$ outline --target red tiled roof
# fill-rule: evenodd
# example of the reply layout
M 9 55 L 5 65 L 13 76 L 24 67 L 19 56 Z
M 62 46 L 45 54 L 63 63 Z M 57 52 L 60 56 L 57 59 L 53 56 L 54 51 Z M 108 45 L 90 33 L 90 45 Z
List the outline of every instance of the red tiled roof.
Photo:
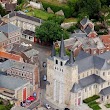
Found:
M 103 43 L 105 44 L 106 43 L 110 43 L 110 35 L 103 35 L 100 37 Z

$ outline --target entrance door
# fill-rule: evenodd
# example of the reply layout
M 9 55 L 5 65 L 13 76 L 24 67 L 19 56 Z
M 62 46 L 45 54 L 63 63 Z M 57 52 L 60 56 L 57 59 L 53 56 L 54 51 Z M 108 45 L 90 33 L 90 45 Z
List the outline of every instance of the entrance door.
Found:
M 78 98 L 78 105 L 82 104 L 81 103 L 81 98 Z
M 26 100 L 26 88 L 24 88 L 23 91 L 23 101 Z

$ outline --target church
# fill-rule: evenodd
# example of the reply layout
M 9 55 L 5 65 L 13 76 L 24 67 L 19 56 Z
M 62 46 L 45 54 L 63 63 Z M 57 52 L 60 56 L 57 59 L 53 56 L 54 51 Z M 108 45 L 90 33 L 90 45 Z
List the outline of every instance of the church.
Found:
M 74 57 L 72 50 L 70 56 L 66 55 L 65 47 L 64 42 L 62 37 L 60 48 L 59 54 L 56 54 L 56 51 L 54 45 L 53 46 L 52 50 L 51 55 L 47 60 L 47 82 L 48 82 L 46 86 L 46 97 L 51 99 L 53 102 L 54 103 L 59 104 L 57 105 L 63 104 L 75 107 L 76 106 L 80 106 L 83 102 L 83 100 L 90 97 L 94 95 L 99 95 L 100 97 L 100 102 L 106 101 L 106 100 L 110 99 L 110 52 L 107 52 L 99 55 L 93 56 L 95 55 L 91 55 L 82 51 L 79 53 L 77 57 Z

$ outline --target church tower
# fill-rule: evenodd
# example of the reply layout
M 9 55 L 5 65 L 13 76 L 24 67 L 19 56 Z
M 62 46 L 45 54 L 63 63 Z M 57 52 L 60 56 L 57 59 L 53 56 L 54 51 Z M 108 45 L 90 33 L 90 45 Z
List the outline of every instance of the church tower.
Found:
M 65 47 L 63 38 L 62 38 L 60 46 L 59 54 L 57 56 L 54 45 L 53 46 L 51 55 L 47 60 L 47 81 L 48 83 L 46 87 L 46 95 L 51 98 L 54 102 L 56 102 L 60 104 L 68 104 L 69 102 L 70 96 L 69 98 L 70 94 L 70 91 L 72 87 L 74 82 L 78 80 L 77 75 L 76 75 L 78 70 L 76 65 L 74 63 L 73 55 L 72 51 L 70 57 L 66 55 Z

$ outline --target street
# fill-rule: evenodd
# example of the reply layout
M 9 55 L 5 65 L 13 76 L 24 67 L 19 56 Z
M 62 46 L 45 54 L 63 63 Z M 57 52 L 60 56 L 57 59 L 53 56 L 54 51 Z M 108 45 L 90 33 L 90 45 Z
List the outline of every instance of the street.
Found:
M 45 105 L 46 103 L 50 105 L 51 107 L 51 109 L 49 110 L 55 110 L 59 108 L 57 107 L 53 104 L 46 100 L 45 96 L 46 88 L 46 81 L 43 80 L 43 76 L 48 74 L 45 72 L 47 71 L 46 67 L 43 67 L 42 64 L 44 62 L 46 62 L 46 60 L 49 56 L 51 52 L 51 47 L 48 47 L 37 44 L 27 40 L 23 39 L 21 39 L 21 42 L 23 42 L 27 44 L 31 44 L 33 49 L 37 50 L 38 52 L 39 50 L 39 57 L 41 66 L 40 75 L 40 96 L 41 105 L 45 108 L 46 108 Z M 31 104 L 28 108 L 30 109 L 37 108 L 37 106 L 40 102 L 38 101 L 39 102 L 36 101 L 32 103 Z

